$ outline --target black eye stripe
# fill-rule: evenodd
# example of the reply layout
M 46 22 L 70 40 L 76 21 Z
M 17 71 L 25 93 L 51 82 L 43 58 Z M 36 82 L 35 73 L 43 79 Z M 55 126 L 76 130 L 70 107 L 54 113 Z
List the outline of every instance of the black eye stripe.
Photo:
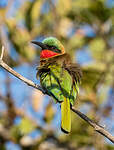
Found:
M 52 50 L 54 52 L 61 53 L 61 49 L 60 51 L 56 46 L 48 46 L 47 44 L 48 49 Z
M 54 52 L 61 53 L 61 50 L 57 49 L 53 49 Z

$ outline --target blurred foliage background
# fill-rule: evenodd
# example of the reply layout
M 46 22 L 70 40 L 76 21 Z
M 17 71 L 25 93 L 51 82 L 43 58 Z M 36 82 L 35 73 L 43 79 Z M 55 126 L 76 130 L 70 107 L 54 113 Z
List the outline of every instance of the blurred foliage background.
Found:
M 30 43 L 31 40 L 41 40 L 48 36 L 56 36 L 64 45 L 66 50 L 71 56 L 74 62 L 76 61 L 80 64 L 83 71 L 83 77 L 80 89 L 80 93 L 76 102 L 75 107 L 87 115 L 94 120 L 102 125 L 106 124 L 106 129 L 114 136 L 114 1 L 112 0 L 36 0 L 0 0 L 0 53 L 1 51 L 1 46 L 4 45 L 5 49 L 4 61 L 15 70 L 38 84 L 40 83 L 36 79 L 36 68 L 39 63 L 39 50 Z M 72 132 L 68 135 L 63 134 L 60 130 L 60 106 L 55 104 L 48 96 L 44 96 L 41 92 L 26 85 L 2 69 L 0 67 L 0 150 L 113 150 L 114 146 L 105 138 L 97 133 L 85 122 L 73 113 L 72 114 Z

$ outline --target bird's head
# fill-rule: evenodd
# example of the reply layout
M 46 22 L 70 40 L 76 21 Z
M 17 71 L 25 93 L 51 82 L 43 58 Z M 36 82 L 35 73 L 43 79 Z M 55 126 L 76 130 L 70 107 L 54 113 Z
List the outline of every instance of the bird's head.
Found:
M 64 47 L 59 40 L 54 37 L 49 37 L 45 38 L 42 42 L 34 41 L 31 42 L 41 47 L 41 49 L 40 58 L 43 59 L 51 58 L 56 56 L 61 55 L 65 53 Z

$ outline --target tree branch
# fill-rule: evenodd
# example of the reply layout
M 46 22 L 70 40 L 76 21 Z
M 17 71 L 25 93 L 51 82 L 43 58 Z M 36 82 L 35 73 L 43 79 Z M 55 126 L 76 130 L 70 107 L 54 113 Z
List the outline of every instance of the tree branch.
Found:
M 46 90 L 45 92 L 40 86 L 36 84 L 32 81 L 24 77 L 15 71 L 4 62 L 3 59 L 4 47 L 2 47 L 2 52 L 0 58 L 0 66 L 13 75 L 28 85 L 34 88 L 39 90 L 44 94 L 46 94 Z M 73 107 L 71 107 L 71 110 L 79 116 L 88 123 L 95 129 L 95 131 L 101 134 L 107 138 L 113 143 L 114 143 L 114 137 L 107 131 L 101 126 L 97 124 L 93 121 L 90 119 L 85 115 L 79 111 L 77 110 Z
M 0 58 L 0 66 L 10 73 L 14 76 L 21 80 L 22 81 L 27 84 L 27 85 L 39 90 L 44 94 L 46 94 L 46 93 L 40 86 L 36 84 L 32 81 L 24 77 L 15 71 L 4 62 L 3 59 L 4 47 L 2 47 L 2 52 Z
M 109 132 L 104 129 L 104 127 L 99 125 L 85 115 L 81 112 L 77 110 L 73 107 L 71 107 L 71 110 L 79 116 L 93 127 L 95 131 L 101 134 L 107 138 L 113 143 L 114 143 L 114 136 L 112 136 Z

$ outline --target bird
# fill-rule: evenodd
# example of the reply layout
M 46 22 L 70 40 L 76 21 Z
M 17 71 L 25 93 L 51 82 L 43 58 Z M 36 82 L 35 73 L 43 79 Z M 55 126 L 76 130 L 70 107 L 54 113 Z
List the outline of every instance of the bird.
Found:
M 36 68 L 38 69 L 37 74 L 37 78 L 40 78 L 40 82 L 41 86 L 46 92 L 48 95 L 52 97 L 55 102 L 56 103 L 60 103 L 61 109 L 61 129 L 64 133 L 68 134 L 71 130 L 71 108 L 73 105 L 76 99 L 79 92 L 79 87 L 81 80 L 82 76 L 82 72 L 80 66 L 76 63 L 74 63 L 72 62 L 69 54 L 67 54 L 63 45 L 57 38 L 53 37 L 46 37 L 42 42 L 36 41 L 30 41 L 34 44 L 35 44 L 41 48 L 40 57 L 40 65 Z

